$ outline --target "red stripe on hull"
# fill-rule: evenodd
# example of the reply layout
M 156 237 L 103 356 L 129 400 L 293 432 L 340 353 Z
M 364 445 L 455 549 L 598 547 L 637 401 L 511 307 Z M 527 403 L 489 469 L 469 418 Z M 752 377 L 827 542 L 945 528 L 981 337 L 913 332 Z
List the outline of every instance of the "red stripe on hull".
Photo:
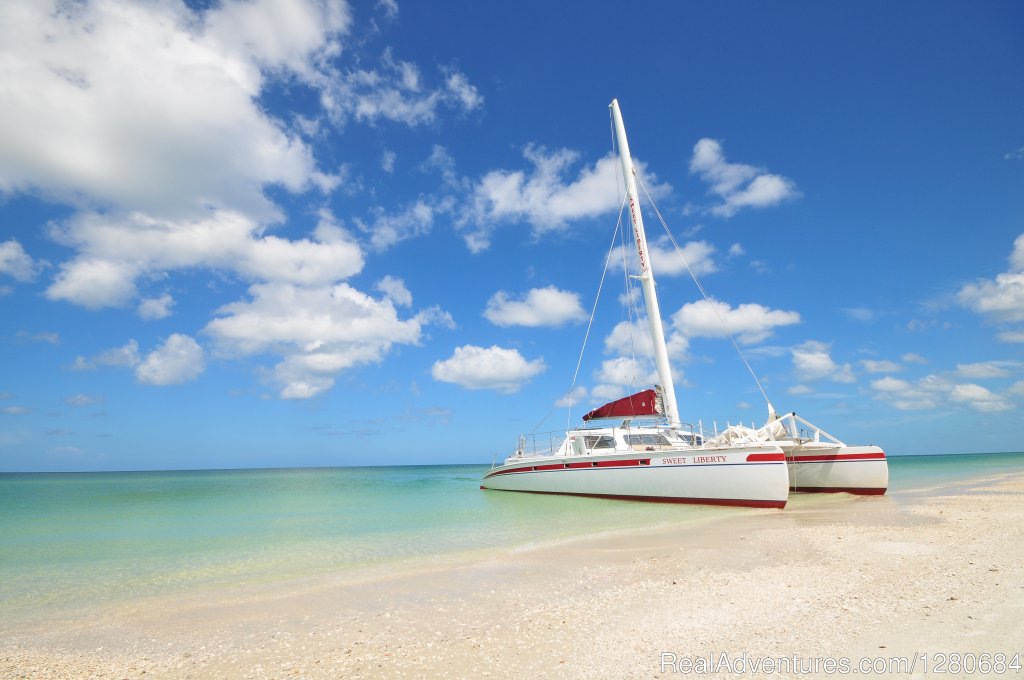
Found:
M 788 462 L 817 462 L 857 460 L 885 460 L 885 453 L 858 453 L 856 454 L 834 454 L 795 456 L 788 458 Z
M 785 507 L 786 501 L 751 500 L 747 499 L 713 499 L 670 497 L 626 495 L 581 493 L 494 489 L 490 489 L 482 485 L 481 489 L 488 490 L 538 494 L 571 496 L 649 502 L 708 505 L 738 507 L 768 508 L 781 509 Z
M 766 462 L 785 461 L 785 453 L 751 453 L 746 458 L 746 462 Z
M 835 487 L 790 487 L 790 491 L 806 493 L 848 493 L 858 495 L 884 495 L 888 488 L 857 488 Z

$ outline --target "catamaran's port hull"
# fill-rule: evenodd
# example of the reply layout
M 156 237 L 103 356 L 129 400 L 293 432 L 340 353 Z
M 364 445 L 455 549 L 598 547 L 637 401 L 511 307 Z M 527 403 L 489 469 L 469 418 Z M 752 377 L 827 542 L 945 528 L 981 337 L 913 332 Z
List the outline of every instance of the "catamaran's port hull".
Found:
M 662 502 L 755 507 L 783 508 L 788 498 L 790 482 L 784 453 L 777 447 L 750 447 L 739 449 L 697 449 L 635 453 L 617 455 L 527 458 L 492 469 L 483 479 L 482 489 Z
M 795 492 L 826 493 L 843 492 L 862 495 L 884 495 L 888 486 L 888 469 L 885 454 L 880 448 L 873 446 L 837 447 L 800 447 L 787 451 L 786 457 L 789 468 L 791 490 Z

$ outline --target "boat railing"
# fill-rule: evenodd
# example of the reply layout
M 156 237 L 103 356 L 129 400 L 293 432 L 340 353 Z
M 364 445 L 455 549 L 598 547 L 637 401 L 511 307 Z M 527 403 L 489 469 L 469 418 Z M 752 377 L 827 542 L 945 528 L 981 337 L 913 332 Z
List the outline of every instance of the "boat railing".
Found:
M 526 457 L 553 456 L 561 448 L 566 436 L 565 431 L 551 431 L 540 433 L 529 433 L 520 436 L 513 455 Z

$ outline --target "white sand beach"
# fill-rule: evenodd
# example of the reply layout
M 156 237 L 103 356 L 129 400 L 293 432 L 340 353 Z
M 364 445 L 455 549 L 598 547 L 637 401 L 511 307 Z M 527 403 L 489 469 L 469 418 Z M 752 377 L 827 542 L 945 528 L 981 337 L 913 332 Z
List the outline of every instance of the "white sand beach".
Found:
M 1023 674 L 996 662 L 1024 653 L 1024 474 L 989 479 L 964 488 L 941 488 L 893 497 L 799 496 L 783 511 L 755 511 L 703 523 L 602 536 L 568 543 L 423 565 L 411 570 L 339 576 L 173 599 L 139 600 L 112 609 L 21 628 L 0 627 L 0 676 L 7 678 L 267 678 L 520 677 L 549 678 L 764 677 L 824 676 L 845 658 L 851 668 L 894 668 L 898 677 L 962 677 L 980 669 L 1005 678 Z M 776 664 L 766 672 L 739 666 L 743 675 L 700 667 L 709 658 L 720 661 Z

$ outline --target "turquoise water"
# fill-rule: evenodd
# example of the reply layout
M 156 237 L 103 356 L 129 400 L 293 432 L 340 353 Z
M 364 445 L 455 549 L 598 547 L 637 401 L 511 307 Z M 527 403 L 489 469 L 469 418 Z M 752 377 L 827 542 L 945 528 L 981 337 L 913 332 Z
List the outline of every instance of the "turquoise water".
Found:
M 342 572 L 359 567 L 445 557 L 499 547 L 524 546 L 604 531 L 687 521 L 751 510 L 669 505 L 482 491 L 477 486 L 487 466 L 460 465 L 347 468 L 55 474 L 0 474 L 0 609 L 10 621 L 145 596 Z M 981 454 L 957 456 L 890 457 L 891 493 L 987 475 L 1024 470 L 1024 454 Z

